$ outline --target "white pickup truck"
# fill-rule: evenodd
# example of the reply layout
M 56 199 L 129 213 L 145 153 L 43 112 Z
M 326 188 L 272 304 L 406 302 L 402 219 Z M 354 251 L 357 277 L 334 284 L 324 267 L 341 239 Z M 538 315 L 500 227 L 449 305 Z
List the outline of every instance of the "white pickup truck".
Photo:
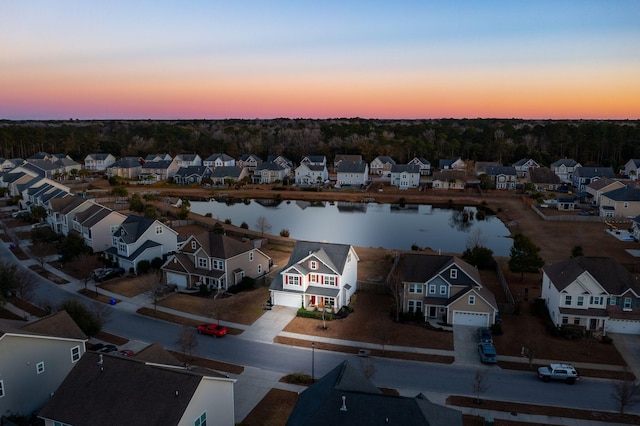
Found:
M 547 382 L 551 380 L 562 380 L 569 384 L 573 384 L 579 379 L 579 375 L 577 371 L 571 364 L 559 363 L 553 363 L 546 366 L 540 367 L 538 370 L 538 376 L 542 381 Z

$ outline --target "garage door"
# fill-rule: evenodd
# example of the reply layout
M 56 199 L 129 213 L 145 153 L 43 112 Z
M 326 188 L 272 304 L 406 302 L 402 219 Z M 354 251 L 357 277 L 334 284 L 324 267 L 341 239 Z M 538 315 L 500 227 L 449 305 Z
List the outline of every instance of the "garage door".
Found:
M 300 308 L 302 305 L 302 294 L 296 294 L 283 292 L 279 292 L 273 291 L 272 294 L 272 304 L 279 306 L 284 306 L 296 308 Z
M 180 288 L 186 288 L 187 286 L 187 279 L 186 275 L 179 274 L 168 272 L 167 273 L 167 283 L 171 283 L 175 284 Z
M 640 334 L 640 321 L 620 320 L 611 319 L 606 322 L 605 329 L 609 332 L 625 334 Z
M 489 314 L 485 313 L 471 312 L 458 311 L 454 311 L 453 316 L 453 324 L 460 325 L 464 325 L 482 327 L 487 327 L 489 324 Z

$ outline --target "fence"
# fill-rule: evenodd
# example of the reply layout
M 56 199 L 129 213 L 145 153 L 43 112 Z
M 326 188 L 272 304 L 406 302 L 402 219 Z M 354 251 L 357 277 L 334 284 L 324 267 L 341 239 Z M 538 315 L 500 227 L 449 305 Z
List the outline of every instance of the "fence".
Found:
M 376 294 L 386 294 L 388 290 L 384 282 L 357 281 L 356 285 L 357 291 L 359 291 Z
M 515 301 L 513 296 L 507 283 L 499 263 L 496 263 L 496 273 L 499 281 L 507 299 L 507 303 L 503 303 L 499 304 L 499 309 L 502 314 L 513 314 L 515 311 Z
M 613 223 L 629 223 L 632 221 L 630 219 L 618 217 L 616 218 L 609 217 L 591 216 L 583 216 L 578 214 L 572 215 L 568 215 L 548 216 L 535 206 L 531 204 L 531 207 L 535 213 L 539 215 L 543 220 L 548 221 L 575 222 L 585 222 L 602 223 L 606 222 Z

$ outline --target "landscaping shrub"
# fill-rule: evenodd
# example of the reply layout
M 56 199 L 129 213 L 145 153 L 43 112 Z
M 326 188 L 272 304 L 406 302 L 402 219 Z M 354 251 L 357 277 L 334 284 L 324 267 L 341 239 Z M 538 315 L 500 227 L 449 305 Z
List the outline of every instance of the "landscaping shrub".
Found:
M 584 331 L 578 328 L 570 326 L 564 326 L 562 327 L 561 327 L 559 332 L 560 336 L 568 340 L 579 339 L 583 337 L 584 337 Z
M 289 237 L 290 235 L 290 231 L 287 229 L 282 229 L 280 232 L 280 236 L 285 237 Z
M 159 270 L 162 266 L 164 262 L 161 257 L 155 257 L 151 262 L 151 268 L 156 269 L 154 270 Z
M 296 315 L 305 318 L 311 318 L 315 319 L 322 320 L 322 312 L 317 310 L 312 311 L 303 308 L 299 308 Z M 324 319 L 328 321 L 329 321 L 333 320 L 334 314 L 328 311 L 325 311 L 324 315 Z
M 251 278 L 247 277 L 244 277 L 242 281 L 240 283 L 230 286 L 227 291 L 230 293 L 235 294 L 245 291 L 253 289 L 255 285 L 255 280 Z
M 313 383 L 313 378 L 309 375 L 304 373 L 298 372 L 299 373 L 294 373 L 286 375 L 283 380 L 285 382 L 291 384 L 307 385 Z
M 210 291 L 207 285 L 203 283 L 202 282 L 199 286 L 199 293 L 202 295 L 207 295 L 211 292 Z
M 137 268 L 139 274 L 145 274 L 149 272 L 151 268 L 151 265 L 150 261 L 146 260 L 143 260 L 139 262 Z

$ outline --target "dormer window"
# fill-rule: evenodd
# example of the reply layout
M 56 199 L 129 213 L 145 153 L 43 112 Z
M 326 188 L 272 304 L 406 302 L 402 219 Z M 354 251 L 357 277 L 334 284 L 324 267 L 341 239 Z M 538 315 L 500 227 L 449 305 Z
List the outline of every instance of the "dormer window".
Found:
M 315 261 L 310 261 L 310 269 L 312 270 L 316 270 L 317 268 L 317 262 Z
M 457 279 L 457 269 L 453 269 L 453 267 L 450 271 L 450 279 Z

